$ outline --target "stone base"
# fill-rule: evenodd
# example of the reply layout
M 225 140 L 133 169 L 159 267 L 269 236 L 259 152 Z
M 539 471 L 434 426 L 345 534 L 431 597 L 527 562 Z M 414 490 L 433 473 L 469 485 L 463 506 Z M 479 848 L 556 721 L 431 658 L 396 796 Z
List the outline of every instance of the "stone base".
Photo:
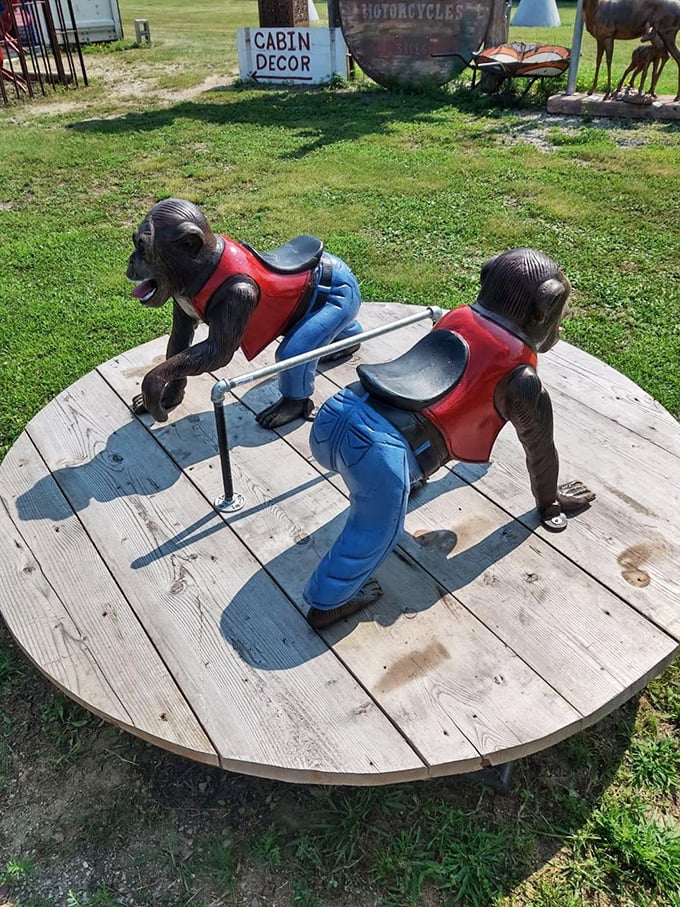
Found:
M 552 113 L 578 116 L 583 115 L 651 120 L 680 120 L 680 102 L 675 101 L 671 95 L 660 96 L 650 102 L 649 95 L 636 103 L 637 94 L 632 92 L 628 101 L 620 97 L 604 100 L 602 95 L 577 94 L 568 95 L 562 94 L 550 96 L 547 103 L 547 112 Z

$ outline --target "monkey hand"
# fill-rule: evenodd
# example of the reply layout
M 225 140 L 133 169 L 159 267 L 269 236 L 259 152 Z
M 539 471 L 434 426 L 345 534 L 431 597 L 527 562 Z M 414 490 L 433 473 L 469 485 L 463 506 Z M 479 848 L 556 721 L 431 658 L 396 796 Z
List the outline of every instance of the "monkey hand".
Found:
M 583 508 L 591 503 L 596 497 L 595 493 L 590 490 L 578 479 L 559 486 L 556 500 L 547 507 L 541 509 L 540 513 L 542 526 L 550 531 L 556 532 L 563 531 L 567 525 L 566 512 L 572 512 Z
M 579 480 L 574 480 L 558 487 L 558 498 L 562 511 L 574 511 L 582 508 L 591 503 L 596 498 L 596 494 L 589 489 Z
M 163 403 L 163 392 L 166 385 L 166 381 L 150 372 L 144 378 L 142 384 L 142 392 L 141 396 L 144 410 L 150 414 L 156 422 L 165 422 L 168 418 L 168 414 Z

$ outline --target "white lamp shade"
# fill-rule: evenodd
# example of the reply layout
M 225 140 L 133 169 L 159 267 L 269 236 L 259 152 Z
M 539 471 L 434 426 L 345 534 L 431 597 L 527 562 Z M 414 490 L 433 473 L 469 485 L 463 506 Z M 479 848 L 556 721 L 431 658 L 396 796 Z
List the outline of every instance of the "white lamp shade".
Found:
M 555 27 L 560 26 L 561 22 L 557 6 L 555 0 L 521 0 L 510 25 L 524 27 Z

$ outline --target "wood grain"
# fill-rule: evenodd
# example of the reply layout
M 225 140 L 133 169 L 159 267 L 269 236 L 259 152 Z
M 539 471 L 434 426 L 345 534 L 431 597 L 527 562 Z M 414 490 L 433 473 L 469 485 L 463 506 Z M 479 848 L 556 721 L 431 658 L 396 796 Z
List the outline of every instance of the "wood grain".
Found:
M 11 591 L 2 610 L 9 627 L 30 658 L 64 691 L 100 714 L 109 716 L 121 727 L 175 752 L 217 764 L 217 755 L 204 732 L 90 540 L 25 433 L 15 444 L 2 464 L 2 505 L 7 531 L 12 533 L 13 544 L 0 550 L 18 558 L 16 575 L 24 584 L 38 588 Z
M 323 634 L 346 665 L 401 730 L 434 771 L 469 770 L 487 761 L 503 761 L 523 750 L 524 744 L 557 740 L 583 718 L 559 694 L 431 578 L 421 572 L 416 562 L 402 554 L 393 556 L 377 575 L 386 591 L 382 602 L 358 619 L 344 623 L 339 637 L 335 630 Z M 297 453 L 308 451 L 308 424 L 298 422 L 281 437 L 256 425 L 251 412 L 235 401 L 227 406 L 232 468 L 235 484 L 246 496 L 246 507 L 229 518 L 229 524 L 250 550 L 257 552 L 268 573 L 303 612 L 302 586 L 340 530 L 346 507 L 345 497 Z M 158 434 L 164 447 L 208 497 L 219 491 L 216 441 L 211 431 L 212 413 L 201 411 L 213 381 L 205 376 L 191 381 L 185 400 Z M 138 364 L 127 355 L 112 367 L 105 363 L 99 370 L 125 400 L 132 392 Z M 423 655 L 425 667 L 416 671 L 422 649 L 438 656 L 431 662 Z M 411 650 L 410 673 L 419 675 L 416 683 L 402 664 Z M 193 445 L 187 435 L 190 431 L 197 440 Z M 528 697 L 532 708 L 522 707 Z

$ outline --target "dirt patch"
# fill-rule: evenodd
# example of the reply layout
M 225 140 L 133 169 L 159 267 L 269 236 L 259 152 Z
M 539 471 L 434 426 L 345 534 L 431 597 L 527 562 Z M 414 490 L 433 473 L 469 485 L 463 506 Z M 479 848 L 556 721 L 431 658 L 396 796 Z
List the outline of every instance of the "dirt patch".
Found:
M 184 74 L 178 64 L 159 64 L 150 62 L 142 55 L 132 61 L 127 53 L 89 54 L 85 56 L 85 66 L 89 85 L 53 94 L 48 91 L 45 96 L 37 95 L 35 99 L 14 106 L 9 121 L 18 124 L 40 117 L 66 115 L 76 112 L 80 115 L 98 112 L 102 105 L 102 93 L 106 98 L 107 111 L 117 106 L 118 110 L 109 116 L 119 116 L 121 112 L 139 109 L 141 102 L 145 108 L 168 105 L 195 98 L 206 92 L 226 89 L 232 86 L 238 74 L 238 67 L 226 65 L 196 84 L 183 87 L 167 87 L 172 80 Z
M 619 118 L 599 117 L 595 120 L 585 120 L 581 117 L 549 113 L 545 111 L 524 111 L 509 114 L 512 118 L 508 126 L 500 130 L 495 126 L 491 126 L 489 131 L 494 133 L 492 137 L 498 144 L 513 145 L 524 143 L 532 145 L 542 152 L 554 152 L 559 146 L 578 145 L 580 139 L 588 135 L 588 142 L 597 131 L 616 147 L 643 147 L 653 143 L 675 146 L 677 129 L 665 123 L 623 121 Z

